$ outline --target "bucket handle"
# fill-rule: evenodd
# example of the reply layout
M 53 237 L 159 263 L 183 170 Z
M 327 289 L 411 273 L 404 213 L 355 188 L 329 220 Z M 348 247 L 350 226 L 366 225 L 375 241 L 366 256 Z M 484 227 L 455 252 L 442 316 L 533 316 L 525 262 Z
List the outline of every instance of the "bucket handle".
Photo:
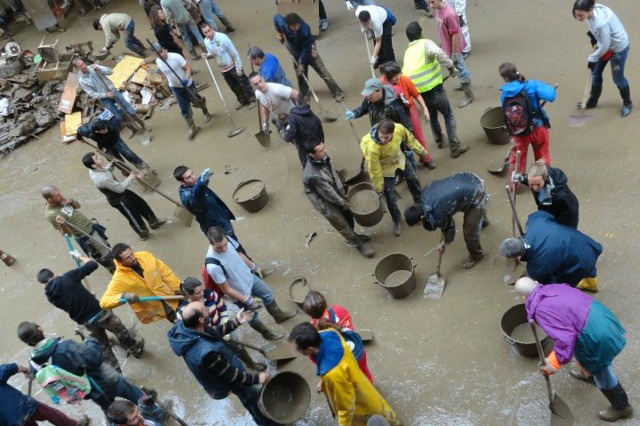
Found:
M 381 283 L 376 280 L 378 279 L 376 279 L 374 274 L 370 274 L 373 279 L 374 277 L 374 281 L 371 282 L 374 284 L 375 284 L 379 285 L 384 288 L 383 284 L 381 284 Z
M 511 345 L 515 345 L 516 344 L 516 340 L 511 337 L 512 336 L 504 335 L 503 337 L 505 341 Z
M 490 110 L 491 109 L 495 107 L 490 106 L 486 108 L 483 112 L 483 114 Z

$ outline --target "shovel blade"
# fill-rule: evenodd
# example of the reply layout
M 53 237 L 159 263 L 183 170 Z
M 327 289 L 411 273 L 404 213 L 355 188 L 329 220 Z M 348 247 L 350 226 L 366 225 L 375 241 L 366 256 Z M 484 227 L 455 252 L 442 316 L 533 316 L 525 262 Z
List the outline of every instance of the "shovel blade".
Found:
M 429 277 L 425 286 L 424 293 L 424 298 L 433 299 L 441 299 L 444 291 L 445 285 L 445 279 L 436 272 Z
M 189 211 L 182 207 L 178 206 L 176 206 L 173 215 L 179 222 L 183 224 L 187 227 L 191 226 L 193 220 L 193 216 Z
M 154 188 L 156 188 L 161 184 L 161 180 L 158 178 L 156 174 L 152 173 L 146 173 L 142 179 L 146 184 Z M 145 192 L 147 192 L 151 191 L 149 188 L 145 187 Z
M 503 175 L 504 173 L 508 168 L 508 163 L 503 161 L 501 165 L 494 164 L 487 168 L 488 172 L 494 175 Z
M 266 148 L 270 148 L 271 142 L 270 135 L 262 130 L 254 135 L 262 147 Z
M 553 402 L 548 405 L 551 411 L 551 426 L 570 426 L 574 424 L 574 417 L 571 410 L 568 406 L 558 395 L 554 393 Z
M 228 132 L 228 138 L 231 138 L 240 134 L 245 131 L 245 127 L 238 127 L 240 128 L 235 128 Z
M 276 361 L 293 359 L 297 357 L 291 346 L 286 342 L 279 341 L 277 342 L 267 343 L 260 348 L 260 352 L 266 357 L 272 360 Z
M 571 128 L 577 128 L 582 127 L 588 123 L 593 117 L 591 115 L 585 114 L 578 114 L 576 115 L 570 115 L 568 118 L 568 123 Z

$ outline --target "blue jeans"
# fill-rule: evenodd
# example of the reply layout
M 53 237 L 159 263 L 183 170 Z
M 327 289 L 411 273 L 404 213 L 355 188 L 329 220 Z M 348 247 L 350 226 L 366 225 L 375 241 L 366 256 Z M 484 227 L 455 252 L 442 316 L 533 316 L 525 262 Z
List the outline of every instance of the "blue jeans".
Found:
M 140 40 L 136 38 L 134 34 L 135 26 L 133 18 L 127 26 L 127 32 L 125 40 L 125 44 L 128 49 L 141 56 L 145 57 L 145 50 L 144 46 Z
M 136 112 L 130 104 L 126 100 L 122 94 L 118 89 L 113 91 L 114 98 L 103 98 L 99 100 L 101 104 L 107 109 L 112 112 L 117 119 L 122 122 L 123 114 L 120 109 L 119 104 L 125 107 L 126 112 L 135 117 Z
M 148 166 L 136 153 L 132 151 L 124 141 L 120 137 L 117 142 L 112 146 L 107 149 L 107 153 L 121 160 L 123 157 L 137 168 L 147 168 Z
M 231 392 L 236 395 L 247 410 L 257 425 L 262 426 L 274 426 L 278 424 L 268 419 L 263 415 L 258 406 L 258 401 L 260 393 L 260 386 L 244 386 L 236 385 L 231 388 Z
M 211 29 L 218 30 L 217 26 L 214 20 L 214 16 L 216 16 L 220 19 L 224 18 L 224 14 L 221 10 L 216 4 L 215 0 L 200 0 L 199 7 L 204 21 L 211 26 Z
M 618 385 L 618 380 L 610 366 L 609 366 L 598 373 L 593 375 L 595 381 L 597 386 L 601 390 L 608 390 L 612 389 Z
M 203 50 L 206 51 L 203 38 L 196 24 L 192 20 L 187 23 L 178 25 L 179 30 L 182 38 L 188 51 L 192 53 L 195 52 L 194 47 L 189 35 L 189 31 L 194 36 Z
M 592 85 L 600 88 L 603 84 L 603 79 L 602 75 L 607 64 L 611 61 L 611 69 L 613 81 L 620 90 L 624 89 L 629 85 L 624 73 L 624 68 L 628 55 L 630 46 L 628 46 L 620 52 L 613 54 L 609 60 L 605 61 L 598 61 L 592 72 Z
M 183 87 L 170 87 L 176 98 L 181 114 L 185 119 L 192 117 L 191 101 L 191 97 L 187 89 Z M 188 87 L 195 93 L 198 93 L 194 82 Z
M 461 54 L 452 54 L 452 60 L 454 60 L 455 65 L 458 72 L 458 76 L 461 83 L 471 83 L 471 75 L 466 67 L 463 55 Z
M 263 302 L 265 306 L 270 305 L 274 300 L 274 296 L 272 291 L 270 287 L 261 279 L 257 275 L 253 275 L 253 286 L 251 290 L 251 296 L 260 298 Z M 251 326 L 258 322 L 258 312 L 255 312 L 254 318 L 250 322 Z

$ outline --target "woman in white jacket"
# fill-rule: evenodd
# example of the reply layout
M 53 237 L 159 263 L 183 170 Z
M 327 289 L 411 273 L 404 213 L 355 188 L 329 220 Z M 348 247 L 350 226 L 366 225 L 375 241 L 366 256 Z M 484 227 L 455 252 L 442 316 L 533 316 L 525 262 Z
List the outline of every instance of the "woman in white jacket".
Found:
M 601 4 L 596 4 L 594 0 L 576 0 L 572 10 L 574 18 L 581 22 L 586 21 L 589 27 L 589 36 L 594 49 L 588 58 L 588 67 L 592 73 L 592 81 L 590 97 L 585 105 L 580 107 L 595 108 L 602 91 L 602 74 L 607 64 L 611 61 L 612 78 L 618 89 L 623 101 L 621 116 L 625 117 L 630 114 L 633 106 L 631 102 L 629 84 L 623 73 L 629 50 L 629 38 L 620 20 L 611 9 Z

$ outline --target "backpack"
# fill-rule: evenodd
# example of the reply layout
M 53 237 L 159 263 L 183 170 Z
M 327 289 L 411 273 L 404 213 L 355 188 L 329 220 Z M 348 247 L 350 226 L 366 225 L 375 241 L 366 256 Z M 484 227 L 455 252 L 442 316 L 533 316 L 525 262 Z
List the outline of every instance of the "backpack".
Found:
M 37 372 L 34 379 L 39 383 L 52 400 L 54 404 L 60 404 L 60 400 L 69 404 L 79 404 L 91 391 L 91 384 L 87 375 L 78 376 L 62 368 L 52 364 L 47 364 L 39 365 L 31 360 L 30 364 Z
M 347 343 L 352 343 L 352 345 L 349 345 L 355 358 L 359 363 L 364 353 L 363 342 L 360 335 L 354 331 L 344 328 L 346 329 L 336 330 L 340 333 Z M 329 315 L 329 319 L 331 323 L 337 324 L 337 317 L 332 307 L 328 309 Z
M 218 266 L 222 268 L 224 274 L 227 275 L 226 271 L 224 267 L 218 259 L 211 257 L 206 257 L 204 265 L 202 267 L 201 272 L 203 280 L 203 284 L 205 288 L 215 291 L 222 298 L 225 294 L 218 284 L 217 285 L 208 272 L 207 267 L 208 264 L 213 264 Z
M 505 124 L 510 135 L 515 136 L 524 136 L 530 134 L 534 125 L 534 120 L 538 115 L 534 108 L 531 100 L 526 92 L 526 88 L 524 88 L 514 96 L 506 98 L 502 106 Z

